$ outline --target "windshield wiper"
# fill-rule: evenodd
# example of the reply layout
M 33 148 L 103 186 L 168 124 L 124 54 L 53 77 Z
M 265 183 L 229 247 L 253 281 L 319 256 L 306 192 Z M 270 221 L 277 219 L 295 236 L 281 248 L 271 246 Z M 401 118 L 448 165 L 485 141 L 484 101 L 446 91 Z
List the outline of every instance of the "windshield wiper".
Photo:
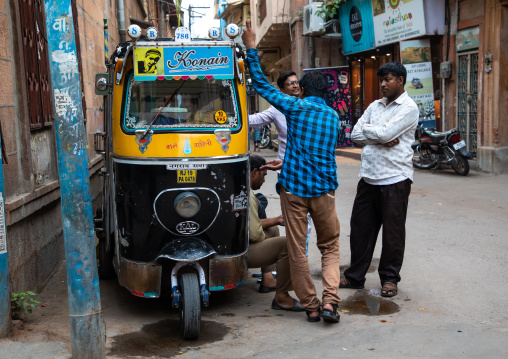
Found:
M 188 80 L 184 80 L 176 90 L 172 93 L 168 99 L 161 108 L 160 110 L 154 118 L 153 118 L 148 127 L 140 138 L 140 140 L 143 140 L 144 139 L 151 128 L 155 121 L 162 111 L 173 97 L 175 96 L 185 83 Z

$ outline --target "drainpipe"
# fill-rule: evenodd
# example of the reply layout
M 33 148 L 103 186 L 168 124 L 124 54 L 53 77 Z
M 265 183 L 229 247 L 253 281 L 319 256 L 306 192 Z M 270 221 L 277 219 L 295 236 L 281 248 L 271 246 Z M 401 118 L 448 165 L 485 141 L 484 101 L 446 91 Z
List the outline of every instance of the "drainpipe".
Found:
M 164 4 L 161 3 L 161 36 L 159 37 L 165 38 L 165 17 Z
M 126 37 L 125 18 L 124 0 L 118 0 L 118 20 L 120 39 L 120 43 L 122 43 L 126 41 Z
M 308 48 L 309 46 L 310 64 L 309 68 L 315 68 L 315 53 L 314 42 L 314 38 L 311 36 L 309 36 L 309 43 Z M 313 0 L 309 0 L 309 4 L 313 3 Z

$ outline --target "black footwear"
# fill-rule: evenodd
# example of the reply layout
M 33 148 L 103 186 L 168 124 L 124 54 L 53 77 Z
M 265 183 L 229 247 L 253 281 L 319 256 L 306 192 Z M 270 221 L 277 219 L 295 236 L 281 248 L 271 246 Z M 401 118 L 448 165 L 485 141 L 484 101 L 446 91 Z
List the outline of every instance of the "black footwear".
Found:
M 320 321 L 320 317 L 319 315 L 314 317 L 309 315 L 314 312 L 316 311 L 308 311 L 306 310 L 307 317 L 307 321 L 310 322 L 318 322 Z M 317 311 L 318 313 L 320 312 L 318 311 Z
M 258 290 L 259 293 L 268 293 L 272 291 L 275 291 L 276 289 L 276 287 L 269 287 L 261 284 Z
M 272 303 L 271 308 L 277 310 L 297 311 L 302 311 L 306 309 L 301 305 L 299 301 L 295 299 L 294 301 L 294 305 L 291 307 L 287 308 L 280 305 L 273 300 Z
M 323 319 L 324 321 L 329 322 L 338 323 L 340 319 L 340 316 L 338 312 L 338 305 L 336 304 L 331 304 L 333 310 L 331 311 L 324 308 L 323 309 L 320 315 Z
M 256 272 L 258 273 L 254 273 L 253 272 L 252 277 L 258 278 L 261 278 L 262 276 L 262 272 Z
M 351 284 L 345 277 L 340 280 L 339 288 L 354 289 L 364 289 L 364 285 L 355 285 Z

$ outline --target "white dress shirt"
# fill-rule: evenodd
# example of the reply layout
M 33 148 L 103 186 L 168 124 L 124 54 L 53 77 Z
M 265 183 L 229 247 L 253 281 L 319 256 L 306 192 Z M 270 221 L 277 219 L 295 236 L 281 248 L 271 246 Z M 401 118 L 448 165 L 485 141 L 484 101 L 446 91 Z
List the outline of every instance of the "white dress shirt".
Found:
M 356 143 L 364 145 L 361 156 L 361 168 L 359 176 L 368 183 L 375 184 L 386 184 L 392 177 L 398 180 L 405 178 L 413 179 L 413 166 L 412 162 L 413 152 L 411 146 L 415 139 L 415 131 L 418 123 L 419 113 L 418 108 L 414 101 L 405 92 L 387 106 L 387 98 L 374 101 L 367 109 L 354 127 L 352 134 L 352 140 Z M 397 138 L 400 143 L 392 147 L 387 147 L 383 145 Z
M 283 160 L 285 154 L 287 138 L 287 125 L 285 116 L 278 110 L 271 105 L 268 109 L 260 113 L 249 115 L 249 126 L 254 127 L 259 127 L 270 124 L 272 122 L 273 122 L 278 132 L 279 149 L 278 150 L 278 158 Z

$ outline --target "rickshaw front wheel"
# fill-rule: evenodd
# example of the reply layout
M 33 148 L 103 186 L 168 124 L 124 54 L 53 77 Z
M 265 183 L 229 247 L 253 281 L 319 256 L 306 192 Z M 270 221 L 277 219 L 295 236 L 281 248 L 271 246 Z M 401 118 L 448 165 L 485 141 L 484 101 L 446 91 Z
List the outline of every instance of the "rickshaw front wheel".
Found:
M 199 286 L 198 278 L 196 273 L 183 273 L 180 277 L 180 286 L 182 298 L 180 308 L 180 332 L 183 339 L 194 339 L 198 337 L 200 333 L 201 315 L 201 308 Z

